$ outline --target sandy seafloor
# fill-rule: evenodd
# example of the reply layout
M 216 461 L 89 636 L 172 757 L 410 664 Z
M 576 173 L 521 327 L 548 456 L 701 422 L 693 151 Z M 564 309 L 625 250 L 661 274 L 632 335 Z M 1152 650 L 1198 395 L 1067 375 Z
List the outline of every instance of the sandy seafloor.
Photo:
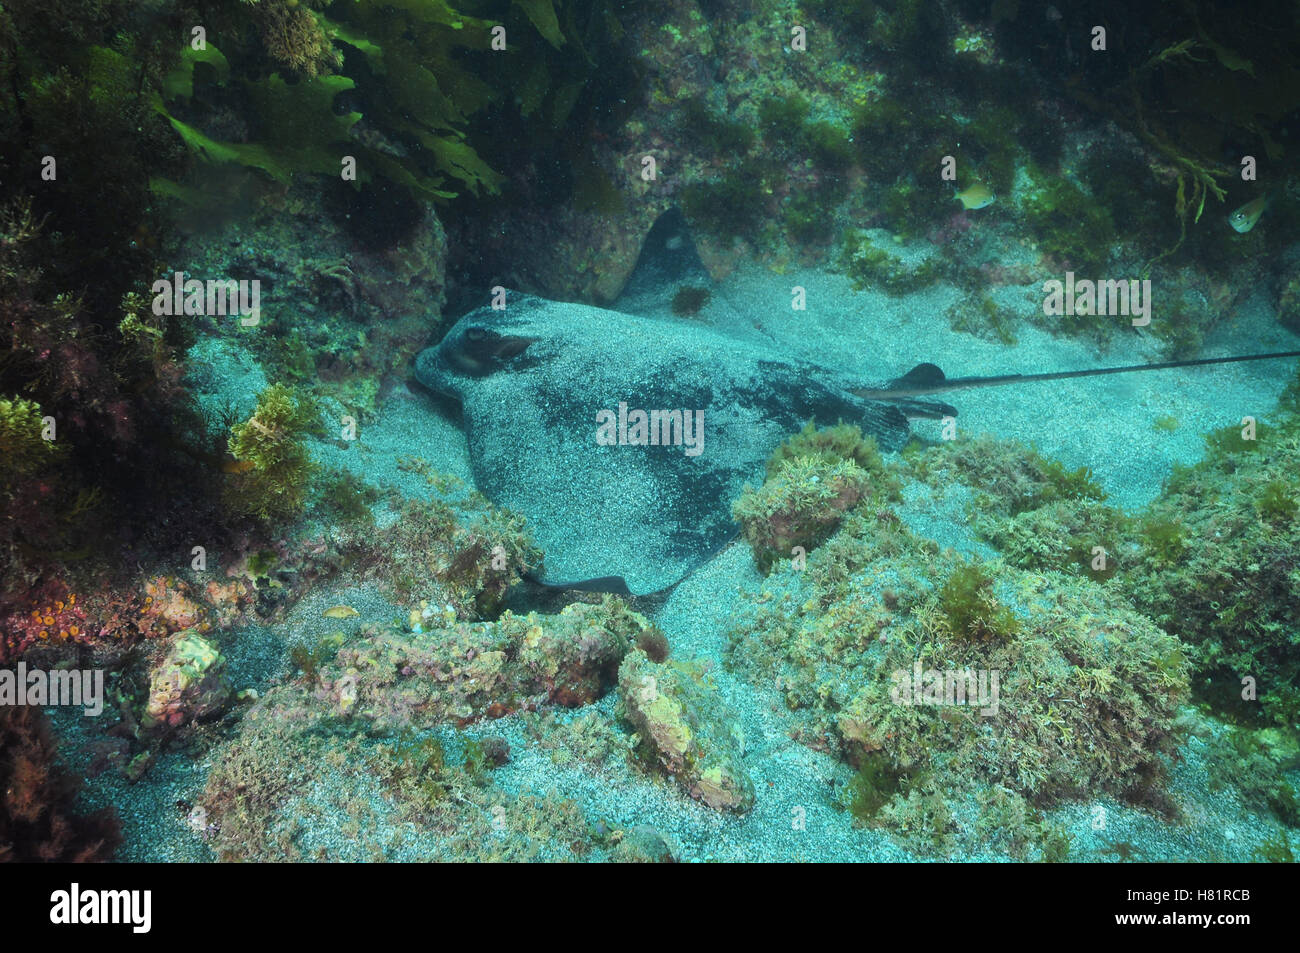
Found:
M 590 819 L 606 818 L 618 826 L 654 825 L 684 861 L 916 860 L 882 831 L 854 829 L 849 815 L 834 805 L 833 787 L 850 779 L 850 768 L 787 738 L 792 721 L 774 688 L 749 686 L 722 666 L 727 621 L 743 589 L 761 585 L 746 546 L 736 542 L 647 610 L 669 639 L 675 659 L 704 659 L 743 732 L 746 766 L 758 791 L 755 809 L 740 817 L 717 813 L 687 798 L 671 780 L 650 774 L 615 755 L 599 774 L 575 761 L 562 767 L 529 739 L 516 715 L 471 728 L 468 733 L 506 737 L 512 761 L 493 772 L 493 781 L 509 791 L 559 794 L 577 800 Z M 1201 434 L 1251 415 L 1267 418 L 1294 367 L 1272 361 L 963 391 L 948 398 L 959 407 L 961 432 L 1017 438 L 1074 467 L 1089 465 L 1116 505 L 1138 508 L 1155 496 L 1174 462 L 1194 463 L 1202 451 Z M 935 362 L 951 377 L 1142 363 L 1159 359 L 1152 337 L 1128 331 L 1104 355 L 1088 344 L 1017 324 L 1018 344 L 1010 347 L 952 331 L 945 313 L 962 295 L 946 284 L 904 297 L 852 291 L 843 276 L 808 271 L 781 275 L 745 266 L 721 283 L 701 317 L 724 329 L 735 322 L 755 324 L 787 352 L 880 383 L 923 361 Z M 1127 841 L 1143 860 L 1249 860 L 1258 845 L 1277 831 L 1276 820 L 1246 812 L 1232 790 L 1209 793 L 1203 741 L 1192 737 L 1172 771 L 1172 792 L 1186 819 L 1176 826 L 1107 798 L 1046 812 L 1072 836 L 1072 860 L 1114 860 L 1111 844 Z M 413 497 L 430 493 L 423 478 L 397 469 L 399 456 L 419 455 L 440 470 L 472 480 L 464 435 L 421 390 L 398 387 L 348 450 L 321 441 L 314 446 L 319 462 L 352 470 L 374 484 L 394 484 Z M 211 860 L 213 854 L 188 827 L 177 801 L 194 801 L 202 790 L 209 764 L 171 751 L 134 787 L 106 773 L 88 783 L 83 796 L 88 804 L 118 803 L 127 841 L 118 856 L 125 860 Z M 373 588 L 338 579 L 310 593 L 274 627 L 247 626 L 221 635 L 235 687 L 264 689 L 273 676 L 287 672 L 287 646 L 293 641 L 312 642 L 340 623 L 320 618 L 322 609 L 339 603 L 357 607 L 363 620 L 382 621 L 404 614 Z M 1261 294 L 1222 322 L 1201 356 L 1300 348 L 1300 339 L 1278 326 Z M 205 369 L 194 378 L 206 401 L 235 400 L 250 407 L 263 382 L 259 371 L 227 341 L 198 344 Z M 963 525 L 961 498 L 910 489 L 900 514 L 914 529 L 946 546 L 979 550 Z M 84 767 L 87 718 L 53 711 L 66 759 Z M 1016 315 L 1042 307 L 1039 286 L 993 290 L 997 303 Z M 306 847 L 329 843 L 347 850 L 347 838 L 325 816 L 304 837 Z M 391 860 L 418 856 L 419 834 L 396 820 L 410 848 L 392 852 Z M 305 803 L 338 784 L 359 783 L 323 773 L 317 790 L 301 792 Z M 807 289 L 808 311 L 789 309 L 793 285 Z M 1105 831 L 1092 830 L 1093 808 L 1100 803 L 1108 811 Z M 1181 425 L 1172 434 L 1152 427 L 1158 417 L 1175 416 Z M 799 806 L 806 811 L 806 830 L 796 830 L 791 817 Z M 915 429 L 937 439 L 937 424 L 923 421 Z M 372 795 L 379 816 L 392 813 L 376 790 Z M 612 691 L 598 705 L 612 712 L 617 695 Z M 955 859 L 1002 860 L 976 851 Z M 1153 321 L 1161 320 L 1158 284 Z

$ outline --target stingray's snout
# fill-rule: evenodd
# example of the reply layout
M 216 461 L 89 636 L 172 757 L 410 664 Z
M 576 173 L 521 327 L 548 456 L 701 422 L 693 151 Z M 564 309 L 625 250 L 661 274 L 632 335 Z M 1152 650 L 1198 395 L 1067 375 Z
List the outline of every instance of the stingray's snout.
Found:
M 419 353 L 415 361 L 415 377 L 422 384 L 430 389 L 454 397 L 443 363 L 439 347 L 430 347 Z

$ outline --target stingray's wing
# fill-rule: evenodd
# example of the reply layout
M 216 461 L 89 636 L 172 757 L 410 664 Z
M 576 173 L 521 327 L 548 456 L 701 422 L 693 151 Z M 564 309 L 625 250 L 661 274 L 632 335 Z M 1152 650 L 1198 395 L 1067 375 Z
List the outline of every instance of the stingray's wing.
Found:
M 905 414 L 889 403 L 855 397 L 825 369 L 786 360 L 757 346 L 710 332 L 571 305 L 545 303 L 522 315 L 487 316 L 456 326 L 471 351 L 468 334 L 493 332 L 530 342 L 526 350 L 495 362 L 446 354 L 440 364 L 456 370 L 476 484 L 492 500 L 524 515 L 546 555 L 543 582 L 561 584 L 618 576 L 633 594 L 653 593 L 677 582 L 736 536 L 730 508 L 745 484 L 762 482 L 765 462 L 777 445 L 811 418 L 829 424 L 841 419 L 861 425 L 885 450 L 900 449 L 909 435 Z M 687 440 L 640 446 L 620 438 L 612 445 L 597 439 L 597 413 L 621 407 L 636 410 L 704 414 L 703 444 L 688 451 Z
M 754 469 L 755 452 L 743 447 L 738 454 L 706 412 L 708 434 L 702 454 L 688 456 L 684 446 L 599 445 L 595 408 L 617 408 L 617 395 L 591 394 L 581 382 L 540 369 L 496 384 L 487 378 L 467 393 L 463 404 L 476 484 L 492 500 L 526 516 L 529 528 L 545 553 L 544 583 L 560 585 L 618 576 L 633 595 L 655 592 L 678 581 L 732 540 L 737 530 L 730 517 L 730 504 Z M 664 406 L 648 395 L 647 408 Z M 708 406 L 702 396 L 695 405 Z

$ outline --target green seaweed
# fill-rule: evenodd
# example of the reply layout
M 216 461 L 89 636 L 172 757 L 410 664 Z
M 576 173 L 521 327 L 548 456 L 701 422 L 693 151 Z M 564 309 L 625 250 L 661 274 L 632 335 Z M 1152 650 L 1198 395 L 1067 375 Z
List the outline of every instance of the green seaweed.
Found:
M 296 516 L 304 508 L 309 480 L 316 467 L 305 445 L 305 437 L 320 430 L 319 409 L 311 399 L 281 384 L 274 384 L 259 395 L 256 411 L 249 419 L 232 427 L 228 448 L 237 463 L 226 487 L 226 502 L 235 514 L 254 516 L 264 520 Z
M 682 190 L 682 208 L 692 224 L 715 236 L 727 238 L 739 237 L 752 241 L 756 240 L 766 220 L 767 194 L 764 187 L 769 171 L 766 164 L 753 160 L 746 160 L 719 179 L 692 183 Z
M 1267 839 L 1255 848 L 1253 856 L 1257 862 L 1272 863 L 1295 863 L 1295 857 L 1286 831 L 1279 831 L 1272 837 Z
M 685 102 L 682 107 L 681 123 L 686 134 L 708 154 L 733 157 L 742 156 L 752 148 L 756 141 L 754 130 L 746 123 L 731 120 L 711 111 L 702 99 L 696 98 Z
M 906 790 L 907 778 L 905 773 L 898 769 L 885 754 L 878 752 L 863 756 L 857 772 L 849 782 L 846 789 L 847 807 L 855 819 L 866 824 L 874 822 L 882 809 L 896 796 Z
M 351 472 L 340 469 L 331 469 L 324 478 L 320 490 L 320 503 L 329 514 L 341 522 L 373 525 L 375 521 L 370 506 L 380 499 L 379 491 Z
M 1100 274 L 1108 261 L 1111 248 L 1118 236 L 1110 212 L 1093 197 L 1064 176 L 1033 168 L 1030 173 L 1036 184 L 1023 201 L 1022 212 L 1027 226 L 1036 237 L 1043 252 L 1051 256 L 1064 268 L 1083 275 Z M 1065 329 L 1070 332 L 1087 330 L 1099 323 L 1113 322 L 1112 317 L 1096 315 L 1061 316 Z
M 1156 561 L 1165 564 L 1172 564 L 1180 558 L 1186 549 L 1186 538 L 1184 528 L 1177 519 L 1152 516 L 1142 522 L 1140 529 L 1143 545 Z
M 711 293 L 706 287 L 681 287 L 674 295 L 671 304 L 671 310 L 676 315 L 684 317 L 694 317 L 711 300 Z
M 1298 506 L 1290 485 L 1280 480 L 1273 480 L 1264 487 L 1255 503 L 1256 508 L 1261 518 L 1270 522 L 1292 521 L 1297 513 Z
M 804 96 L 795 93 L 787 96 L 772 96 L 761 101 L 758 108 L 759 126 L 769 147 L 778 147 L 788 142 L 795 131 L 801 129 L 810 112 L 810 104 Z
M 1242 426 L 1234 424 L 1211 431 L 1205 437 L 1207 452 L 1212 455 L 1221 457 L 1241 453 L 1253 453 L 1258 451 L 1262 442 L 1266 442 L 1272 430 L 1263 422 L 1256 422 L 1254 434 L 1255 439 L 1248 439 L 1244 436 Z
M 1153 428 L 1159 431 L 1170 433 L 1179 430 L 1180 422 L 1177 417 L 1170 415 L 1160 415 L 1153 423 Z
M 1018 633 L 1020 626 L 1018 620 L 1012 611 L 999 603 L 992 592 L 992 579 L 979 565 L 969 564 L 955 568 L 938 592 L 939 607 L 953 633 L 958 636 L 980 642 L 1005 641 Z
M 785 229 L 792 239 L 801 244 L 825 244 L 832 240 L 834 233 L 834 218 L 827 207 L 821 189 L 814 191 L 805 191 L 792 194 L 784 204 L 782 211 Z
M 222 31 L 224 49 L 182 50 L 175 66 L 161 78 L 152 102 L 192 152 L 205 163 L 251 167 L 282 183 L 299 173 L 340 174 L 346 156 L 355 160 L 355 187 L 381 179 L 400 185 L 417 197 L 444 203 L 465 190 L 475 195 L 496 194 L 505 180 L 479 148 L 494 148 L 497 162 L 509 157 L 491 133 L 500 121 L 522 119 L 529 141 L 542 150 L 552 148 L 580 107 L 584 123 L 635 80 L 635 69 L 617 56 L 623 33 L 614 17 L 583 17 L 576 4 L 549 0 L 517 0 L 492 20 L 473 16 L 442 0 L 356 0 L 328 5 L 327 11 L 267 2 L 242 11 L 261 32 L 262 54 L 285 68 L 264 78 L 258 51 L 248 47 L 246 32 Z M 223 141 L 205 129 L 206 116 L 219 104 L 245 103 L 254 129 L 249 141 Z M 203 191 L 160 174 L 151 183 L 155 193 L 192 204 L 202 201 Z M 493 27 L 507 27 L 509 57 L 490 49 Z M 584 99 L 590 79 L 601 74 L 606 81 L 595 95 Z
M 897 499 L 900 485 L 887 471 L 874 436 L 864 435 L 860 427 L 855 424 L 840 422 L 833 426 L 817 427 L 814 420 L 809 420 L 798 433 L 787 438 L 770 455 L 765 465 L 767 477 L 776 476 L 788 463 L 801 459 L 814 458 L 830 464 L 849 462 L 866 471 L 878 489 L 883 489 L 888 497 Z
M 906 264 L 897 256 L 874 244 L 867 234 L 850 232 L 846 237 L 842 249 L 840 262 L 855 291 L 878 285 L 891 295 L 904 295 L 927 287 L 942 278 L 942 269 L 933 258 L 928 258 L 913 267 Z
M 856 152 L 845 129 L 838 124 L 827 121 L 808 122 L 803 128 L 802 133 L 804 141 L 818 168 L 831 171 L 840 171 L 852 164 Z

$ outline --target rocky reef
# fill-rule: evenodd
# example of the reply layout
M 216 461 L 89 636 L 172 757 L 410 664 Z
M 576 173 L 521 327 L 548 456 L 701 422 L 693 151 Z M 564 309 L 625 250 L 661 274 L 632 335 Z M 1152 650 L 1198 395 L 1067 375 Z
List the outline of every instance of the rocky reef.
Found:
M 934 431 L 889 458 L 851 421 L 815 420 L 787 439 L 731 505 L 740 541 L 672 592 L 627 598 L 537 584 L 545 559 L 524 518 L 482 497 L 455 408 L 410 380 L 413 357 L 494 288 L 606 306 L 621 299 L 642 256 L 680 251 L 694 270 L 668 279 L 646 307 L 678 322 L 733 322 L 847 375 L 912 358 L 912 322 L 867 361 L 856 341 L 871 326 L 931 313 L 986 364 L 1017 343 L 1112 363 L 1291 347 L 1300 322 L 1300 183 L 1295 154 L 1295 6 L 1268 0 L 1246 18 L 1216 4 L 1101 3 L 1040 9 L 1008 0 L 603 3 L 586 0 L 149 0 L 11 0 L 0 7 L 0 664 L 104 674 L 103 718 L 79 722 L 32 707 L 0 705 L 0 860 L 667 860 L 766 857 L 1149 859 L 1118 836 L 1100 845 L 1084 814 L 1104 805 L 1171 856 L 1193 825 L 1245 831 L 1238 843 L 1196 841 L 1197 859 L 1292 859 L 1300 779 L 1300 387 L 1255 364 L 1270 400 L 1181 421 L 1161 407 L 1147 435 L 1181 462 L 1143 505 L 1120 505 L 1100 475 L 1028 445 L 1037 432 Z M 1153 284 L 1148 325 L 1089 306 L 1052 312 L 1045 283 L 1067 277 Z M 793 336 L 775 320 L 805 283 L 824 290 Z

